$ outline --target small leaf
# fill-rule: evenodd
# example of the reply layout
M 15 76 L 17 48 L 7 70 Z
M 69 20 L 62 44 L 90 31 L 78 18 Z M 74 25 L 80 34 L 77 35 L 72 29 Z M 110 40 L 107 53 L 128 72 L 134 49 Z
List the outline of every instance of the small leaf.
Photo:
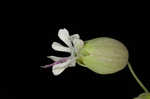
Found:
M 150 93 L 143 93 L 138 96 L 139 97 L 133 98 L 136 99 L 150 99 Z

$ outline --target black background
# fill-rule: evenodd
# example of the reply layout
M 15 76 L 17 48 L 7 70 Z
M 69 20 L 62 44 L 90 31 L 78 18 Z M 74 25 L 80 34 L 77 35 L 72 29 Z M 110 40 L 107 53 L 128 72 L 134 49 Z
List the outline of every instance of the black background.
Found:
M 11 26 L 11 28 L 7 27 L 5 32 L 8 42 L 9 43 L 5 42 L 4 47 L 8 54 L 3 57 L 7 60 L 2 67 L 2 74 L 2 78 L 1 82 L 5 81 L 4 82 L 2 89 L 3 92 L 1 96 L 10 96 L 12 99 L 16 97 L 20 99 L 25 98 L 37 98 L 41 99 L 60 98 L 94 98 L 107 99 L 111 98 L 118 99 L 131 99 L 136 96 L 143 92 L 143 91 L 140 87 L 136 82 L 130 73 L 127 67 L 123 70 L 117 73 L 110 75 L 103 75 L 97 74 L 90 70 L 86 68 L 82 67 L 77 64 L 75 68 L 67 68 L 61 75 L 57 76 L 53 76 L 51 68 L 49 69 L 44 69 L 40 68 L 41 65 L 45 65 L 53 62 L 45 57 L 51 55 L 62 56 L 67 56 L 70 54 L 59 52 L 54 51 L 51 47 L 52 42 L 57 41 L 55 42 L 64 43 L 57 37 L 59 28 L 65 28 L 69 31 L 71 35 L 76 33 L 80 35 L 81 39 L 86 40 L 104 36 L 111 37 L 120 41 L 125 44 L 129 51 L 129 60 L 133 68 L 138 76 L 148 89 L 150 88 L 149 75 L 149 64 L 148 52 L 149 40 L 148 36 L 149 32 L 145 31 L 147 27 L 142 23 L 139 22 L 142 21 L 135 18 L 137 17 L 129 16 L 124 16 L 123 18 L 119 18 L 121 14 L 115 16 L 115 18 L 112 16 L 115 14 L 108 14 L 105 18 L 99 17 L 105 14 L 101 14 L 98 16 L 91 14 L 91 16 L 86 15 L 82 17 L 80 14 L 76 14 L 76 16 L 71 17 L 71 14 L 67 14 L 67 17 L 63 19 L 62 16 L 67 13 L 63 12 L 57 17 L 52 17 L 49 10 L 48 14 L 41 13 L 40 18 L 33 17 L 35 20 L 35 22 L 30 21 L 24 22 L 28 19 L 25 18 L 17 19 L 11 22 L 5 23 Z M 66 19 L 72 20 L 67 22 Z M 127 17 L 131 19 L 129 21 Z M 59 21 L 63 20 L 64 22 Z M 15 21 L 18 20 L 18 22 Z
M 52 50 L 51 45 L 53 41 L 62 42 L 57 36 L 59 28 L 65 28 L 69 30 L 70 34 L 78 33 L 83 40 L 88 40 L 97 37 L 106 36 L 114 38 L 119 40 L 127 46 L 130 55 L 129 60 L 137 75 L 149 90 L 150 89 L 149 64 L 149 17 L 147 9 L 148 9 L 149 5 L 147 7 L 146 3 L 142 4 L 142 2 L 110 2 L 106 1 L 106 3 L 90 1 L 77 2 L 75 1 L 66 2 L 62 1 L 62 2 L 56 0 L 56 4 L 55 2 L 48 3 L 44 1 L 44 5 L 40 0 L 39 5 L 36 1 L 32 4 L 31 2 L 7 2 L 2 4 L 1 19 L 1 48 L 2 52 L 1 56 L 0 81 L 0 99 L 25 99 L 36 98 L 41 99 L 72 98 L 109 99 L 131 99 L 136 96 L 143 92 L 143 91 L 133 78 L 129 71 L 127 67 L 123 70 L 117 73 L 110 75 L 102 75 L 96 74 L 88 69 L 82 67 L 78 65 L 76 67 L 67 69 L 60 75 L 56 77 L 52 75 L 51 69 L 41 69 L 40 66 L 51 63 L 52 61 L 47 59 L 46 56 L 51 55 L 65 56 L 69 54 L 62 53 L 58 52 Z
M 113 22 L 113 24 L 108 24 L 107 22 L 104 24 L 100 22 L 86 23 L 49 23 L 51 21 L 43 20 L 40 24 L 37 32 L 29 33 L 25 32 L 26 33 L 19 34 L 19 42 L 16 38 L 16 41 L 16 42 L 12 42 L 12 40 L 9 44 L 11 47 L 11 53 L 19 53 L 19 57 L 18 54 L 15 59 L 14 56 L 5 58 L 9 60 L 9 62 L 6 62 L 7 65 L 3 71 L 1 76 L 2 76 L 1 82 L 5 83 L 0 85 L 2 85 L 2 93 L 1 97 L 7 97 L 12 99 L 19 98 L 37 98 L 41 99 L 58 98 L 84 98 L 88 97 L 93 99 L 94 98 L 107 99 L 111 98 L 118 99 L 131 99 L 139 95 L 143 91 L 132 76 L 128 68 L 127 67 L 121 71 L 111 75 L 103 75 L 97 74 L 90 70 L 86 68 L 82 67 L 77 64 L 75 68 L 67 68 L 61 75 L 57 76 L 53 76 L 51 68 L 45 69 L 40 68 L 40 66 L 52 63 L 53 61 L 49 60 L 46 56 L 52 55 L 61 56 L 67 56 L 70 54 L 61 52 L 54 51 L 51 47 L 51 43 L 55 41 L 64 44 L 58 37 L 58 30 L 62 28 L 66 28 L 71 35 L 76 33 L 80 35 L 81 39 L 86 40 L 104 36 L 111 37 L 120 41 L 125 44 L 129 51 L 129 56 L 130 54 L 129 60 L 131 64 L 137 75 L 145 85 L 148 88 L 150 88 L 149 79 L 149 64 L 148 66 L 149 61 L 147 57 L 148 55 L 148 47 L 149 43 L 147 37 L 148 37 L 147 32 L 141 31 L 142 27 L 131 27 L 134 25 L 128 24 L 124 24 L 124 25 Z M 22 43 L 21 40 L 22 38 L 25 38 Z M 20 28 L 19 33 L 23 30 Z M 32 41 L 36 41 L 33 44 Z M 36 44 L 38 46 L 35 48 Z M 15 36 L 18 37 L 18 34 Z M 17 42 L 16 46 L 14 45 Z
M 86 68 L 82 67 L 77 64 L 76 67 L 72 68 L 67 68 L 61 75 L 57 76 L 53 76 L 51 68 L 49 69 L 41 69 L 40 67 L 40 75 L 39 82 L 45 85 L 39 87 L 46 91 L 42 92 L 44 93 L 44 92 L 48 93 L 47 90 L 50 89 L 54 90 L 54 89 L 58 90 L 58 93 L 62 91 L 67 94 L 71 94 L 73 96 L 82 97 L 86 97 L 105 99 L 112 98 L 117 99 L 121 98 L 122 99 L 129 99 L 134 97 L 143 92 L 143 91 L 136 82 L 130 73 L 130 72 L 127 66 L 124 70 L 123 70 L 117 73 L 110 75 L 103 75 L 97 74 Z M 76 33 L 80 35 L 81 39 L 86 40 L 92 39 L 93 38 L 106 36 L 107 37 L 111 37 L 120 41 L 125 44 L 129 51 L 130 56 L 129 60 L 138 76 L 146 86 L 149 86 L 148 81 L 148 77 L 146 77 L 147 73 L 144 66 L 140 67 L 141 62 L 137 62 L 137 45 L 140 44 L 140 43 L 137 44 L 137 41 L 139 32 L 130 27 L 130 23 L 126 26 L 117 24 L 103 24 L 99 23 L 73 24 L 46 24 L 47 22 L 44 23 L 42 27 L 42 33 L 40 33 L 40 43 L 39 48 L 40 46 L 40 66 L 43 65 L 48 64 L 53 62 L 45 57 L 50 55 L 63 56 L 68 56 L 68 54 L 66 53 L 58 52 L 54 51 L 51 47 L 52 42 L 55 41 L 60 43 L 64 43 L 58 38 L 57 33 L 58 35 L 58 30 L 62 28 L 66 28 L 69 32 L 71 35 Z M 44 95 L 46 97 L 48 97 L 48 95 Z

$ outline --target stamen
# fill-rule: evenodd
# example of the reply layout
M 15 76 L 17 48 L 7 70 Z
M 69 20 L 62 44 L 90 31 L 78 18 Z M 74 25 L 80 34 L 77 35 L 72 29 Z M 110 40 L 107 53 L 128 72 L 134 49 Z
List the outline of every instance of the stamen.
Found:
M 64 59 L 60 59 L 59 61 L 54 62 L 54 63 L 43 66 L 41 67 L 44 68 L 48 68 L 54 66 L 54 65 L 66 62 L 68 59 L 69 58 L 62 58 Z

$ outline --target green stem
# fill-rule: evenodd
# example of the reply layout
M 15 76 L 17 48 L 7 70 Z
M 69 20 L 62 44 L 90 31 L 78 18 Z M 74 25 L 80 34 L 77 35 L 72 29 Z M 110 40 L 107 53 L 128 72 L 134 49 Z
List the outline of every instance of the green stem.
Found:
M 130 63 L 128 63 L 128 66 L 131 73 L 137 82 L 141 87 L 144 91 L 148 93 L 149 91 L 148 90 L 142 83 L 139 79 L 134 72 Z

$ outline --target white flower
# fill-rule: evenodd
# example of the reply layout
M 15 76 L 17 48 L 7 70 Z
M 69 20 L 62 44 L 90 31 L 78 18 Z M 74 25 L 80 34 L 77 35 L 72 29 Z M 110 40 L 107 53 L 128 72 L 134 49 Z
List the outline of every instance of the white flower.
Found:
M 80 38 L 81 37 L 77 34 L 72 35 L 70 36 L 68 31 L 65 29 L 60 29 L 58 33 L 58 37 L 69 47 L 66 47 L 56 42 L 53 42 L 52 44 L 52 48 L 57 51 L 68 52 L 71 54 L 69 57 L 59 57 L 53 56 L 49 56 L 47 57 L 51 59 L 56 62 L 53 63 L 48 65 L 42 66 L 42 68 L 47 68 L 53 66 L 52 69 L 52 71 L 55 76 L 61 74 L 66 68 L 70 67 L 74 67 L 76 64 L 76 60 L 79 56 L 79 52 L 82 47 L 83 47 L 84 43 Z

